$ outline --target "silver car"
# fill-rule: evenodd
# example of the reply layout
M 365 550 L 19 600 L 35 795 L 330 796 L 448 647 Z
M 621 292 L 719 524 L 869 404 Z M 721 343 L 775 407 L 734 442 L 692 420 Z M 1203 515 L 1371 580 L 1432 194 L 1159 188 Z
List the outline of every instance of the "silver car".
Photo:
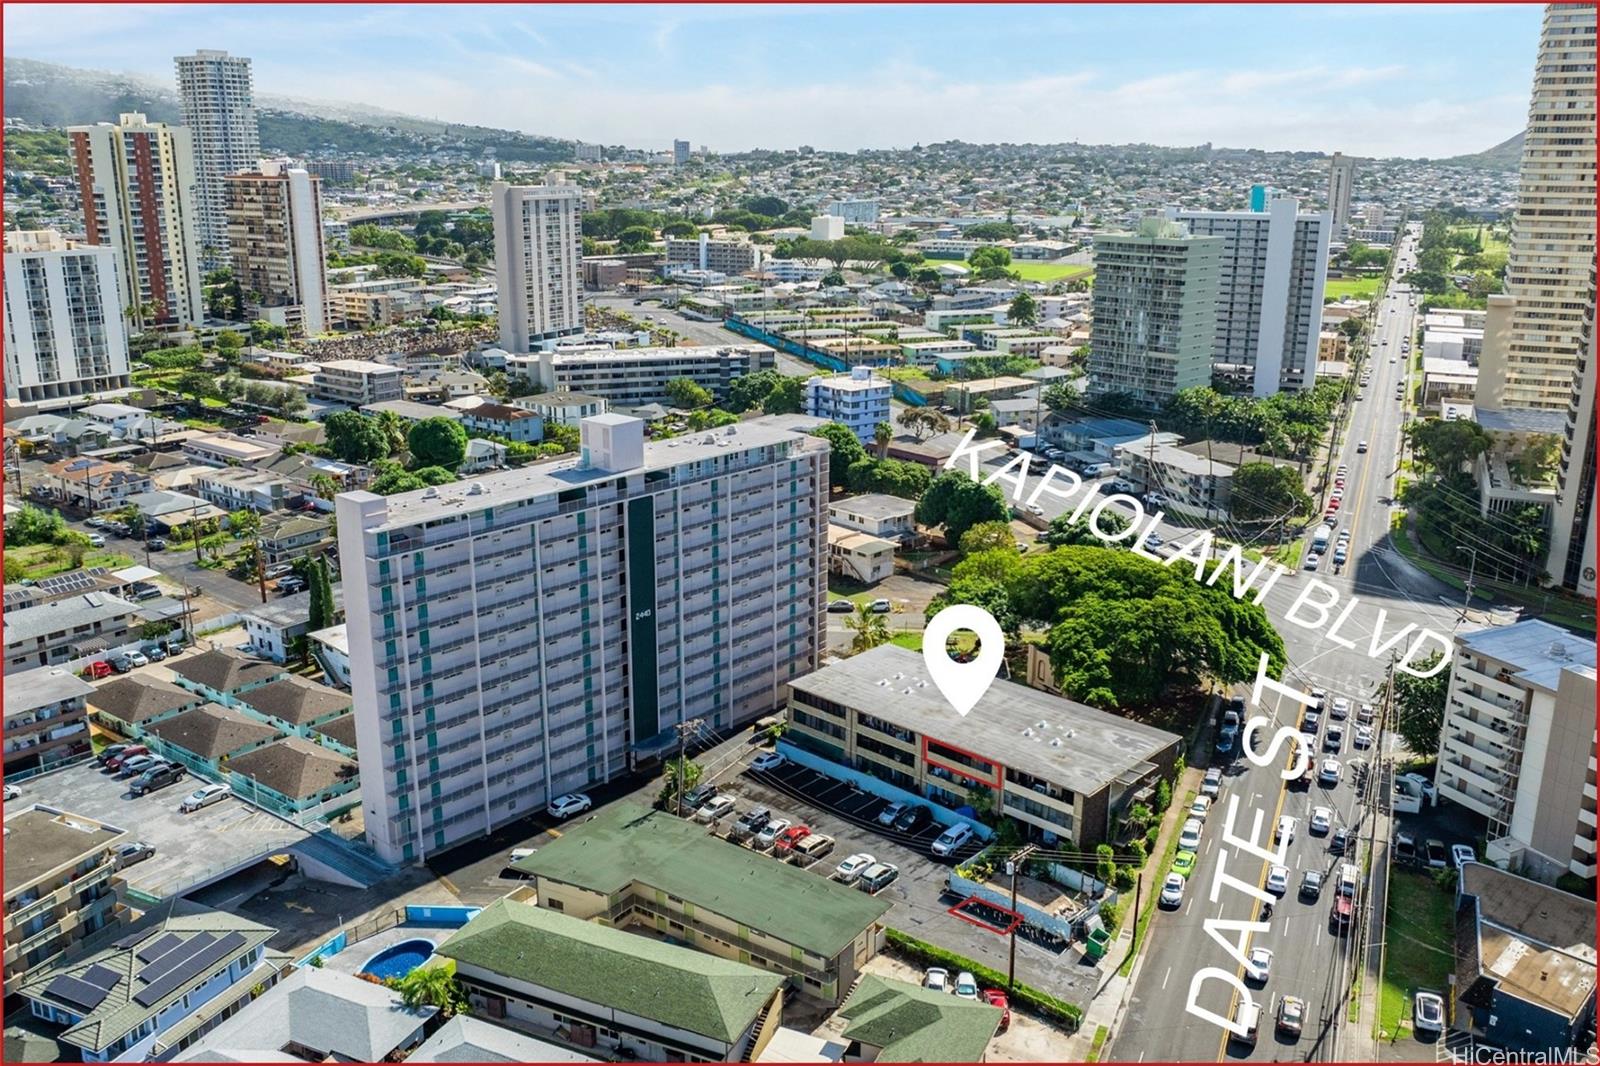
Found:
M 179 810 L 184 813 L 192 812 L 221 801 L 232 794 L 232 789 L 228 784 L 214 783 L 203 786 L 189 795 L 180 803 Z

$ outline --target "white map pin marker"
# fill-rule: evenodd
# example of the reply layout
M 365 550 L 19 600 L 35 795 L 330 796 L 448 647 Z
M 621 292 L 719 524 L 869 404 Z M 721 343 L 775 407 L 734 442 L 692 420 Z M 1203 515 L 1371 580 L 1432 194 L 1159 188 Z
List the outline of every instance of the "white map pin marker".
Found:
M 923 655 L 932 680 L 955 710 L 964 717 L 979 702 L 993 682 L 1003 658 L 1005 644 L 1002 629 L 990 613 L 977 606 L 960 604 L 947 607 L 927 622 L 923 635 Z M 949 636 L 959 630 L 971 630 L 979 636 L 979 653 L 973 661 L 966 663 L 956 662 L 949 657 L 946 647 Z

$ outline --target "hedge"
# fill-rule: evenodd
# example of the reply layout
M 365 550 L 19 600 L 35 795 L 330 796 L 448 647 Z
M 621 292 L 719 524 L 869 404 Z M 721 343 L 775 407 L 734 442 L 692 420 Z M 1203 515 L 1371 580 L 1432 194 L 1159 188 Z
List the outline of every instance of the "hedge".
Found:
M 898 954 L 918 964 L 940 966 L 956 972 L 969 971 L 982 986 L 1006 989 L 1005 975 L 948 950 L 925 942 L 888 927 L 885 931 L 888 946 Z M 1012 1007 L 1023 1007 L 1040 1016 L 1065 1025 L 1070 1033 L 1078 1030 L 1083 1016 L 1081 1008 L 1018 982 L 1009 994 Z

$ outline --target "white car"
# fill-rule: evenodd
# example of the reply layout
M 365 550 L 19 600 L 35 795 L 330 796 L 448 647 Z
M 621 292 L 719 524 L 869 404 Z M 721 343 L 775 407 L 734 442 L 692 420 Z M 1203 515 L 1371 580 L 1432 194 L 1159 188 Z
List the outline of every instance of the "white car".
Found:
M 963 971 L 958 974 L 955 982 L 954 993 L 958 998 L 974 1001 L 979 999 L 979 990 L 974 976 L 969 972 Z
M 847 885 L 853 883 L 866 870 L 877 862 L 875 857 L 866 853 L 854 853 L 839 863 L 834 873 L 836 879 Z
M 268 566 L 263 573 L 264 580 L 273 580 L 286 575 L 293 571 L 293 565 L 286 563 L 281 563 Z
M 141 667 L 149 665 L 149 660 L 141 651 L 130 651 L 126 655 L 129 662 L 135 667 Z
M 592 808 L 592 799 L 584 793 L 570 793 L 559 796 L 547 805 L 547 814 L 552 817 L 562 819 L 568 818 L 584 812 Z
M 1323 759 L 1319 772 L 1319 782 L 1325 786 L 1330 787 L 1338 784 L 1342 770 L 1339 760 L 1332 758 Z
M 1256 982 L 1263 983 L 1269 979 L 1273 953 L 1270 949 L 1263 947 L 1255 947 L 1249 952 L 1246 970 L 1247 978 Z
M 1193 802 L 1188 810 L 1188 815 L 1190 819 L 1198 819 L 1203 821 L 1206 817 L 1209 811 L 1211 804 L 1211 800 L 1204 796 L 1199 796 Z
M 1159 899 L 1159 904 L 1164 907 L 1176 908 L 1181 905 L 1184 890 L 1186 882 L 1182 875 L 1175 873 L 1169 873 L 1163 883 Z
M 1202 822 L 1196 818 L 1189 818 L 1184 824 L 1180 833 L 1179 842 L 1179 850 L 1197 850 L 1200 844 L 1202 829 Z
M 721 795 L 712 799 L 695 812 L 694 819 L 704 823 L 713 823 L 733 812 L 735 808 L 735 801 L 731 796 Z
M 8 801 L 17 798 L 21 795 L 21 789 L 17 786 L 8 784 L 3 786 L 3 800 Z
M 1221 777 L 1221 768 L 1212 767 L 1206 771 L 1201 788 L 1201 795 L 1210 798 L 1214 798 L 1220 793 Z
M 1325 690 L 1313 687 L 1310 692 L 1312 700 L 1311 709 L 1319 711 L 1323 708 L 1326 700 L 1327 694 Z
M 1320 806 L 1313 809 L 1309 822 L 1309 831 L 1315 835 L 1322 835 L 1331 831 L 1333 815 L 1331 808 Z
M 180 812 L 186 813 L 191 812 L 220 801 L 232 794 L 232 788 L 228 784 L 214 783 L 202 787 L 194 791 L 183 800 L 179 807 Z
M 1459 870 L 1464 864 L 1477 861 L 1474 849 L 1468 845 L 1454 844 L 1450 849 L 1453 865 Z
M 1348 716 L 1350 708 L 1350 701 L 1344 697 L 1336 697 L 1333 702 L 1331 716 L 1334 719 L 1343 719 Z
M 768 849 L 774 846 L 776 839 L 793 824 L 789 819 L 776 818 L 770 821 L 755 837 L 756 846 L 760 849 Z
M 1356 748 L 1369 748 L 1373 742 L 1374 736 L 1371 726 L 1358 726 L 1354 736 L 1353 743 Z
M 1280 897 L 1285 895 L 1288 887 L 1289 871 L 1284 865 L 1273 865 L 1269 871 L 1265 887 L 1268 892 Z
M 932 843 L 931 850 L 935 856 L 946 857 L 957 851 L 974 836 L 974 830 L 968 823 L 958 822 L 947 829 Z
M 1274 844 L 1281 841 L 1287 844 L 1294 840 L 1295 818 L 1285 814 L 1278 819 L 1274 837 Z
M 932 991 L 945 992 L 949 991 L 949 971 L 938 967 L 925 970 L 923 987 Z
M 1413 1027 L 1414 1032 L 1426 1032 L 1439 1033 L 1443 1032 L 1444 1006 L 1442 998 L 1436 994 L 1427 992 L 1418 992 L 1415 997 Z
M 786 764 L 788 760 L 783 754 L 776 752 L 763 752 L 751 761 L 750 767 L 751 771 L 762 772 L 771 771 Z
M 1036 516 L 1044 516 L 1044 509 L 1038 504 L 1030 504 L 1026 506 L 1027 513 Z

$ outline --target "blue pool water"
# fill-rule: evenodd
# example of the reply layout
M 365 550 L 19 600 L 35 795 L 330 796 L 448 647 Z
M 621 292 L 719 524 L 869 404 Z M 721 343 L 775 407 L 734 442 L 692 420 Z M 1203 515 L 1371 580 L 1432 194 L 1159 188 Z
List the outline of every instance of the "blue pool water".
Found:
M 431 941 L 419 938 L 404 941 L 385 948 L 368 959 L 361 970 L 383 979 L 404 977 L 423 963 L 433 954 L 435 944 Z

